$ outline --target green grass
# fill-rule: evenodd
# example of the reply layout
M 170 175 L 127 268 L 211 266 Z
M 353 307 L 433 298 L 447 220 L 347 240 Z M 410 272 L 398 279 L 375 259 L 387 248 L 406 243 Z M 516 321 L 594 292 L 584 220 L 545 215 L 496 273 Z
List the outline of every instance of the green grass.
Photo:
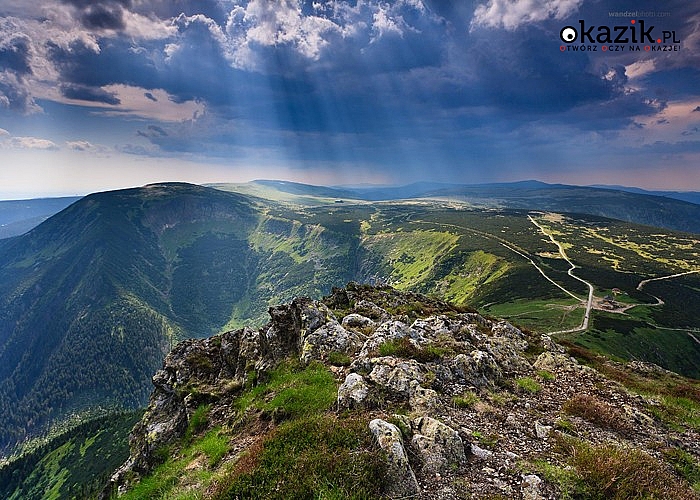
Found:
M 480 401 L 480 399 L 474 392 L 468 391 L 461 395 L 453 397 L 452 401 L 455 407 L 460 408 L 470 408 Z
M 580 497 L 584 486 L 581 478 L 573 468 L 568 468 L 552 464 L 544 460 L 537 460 L 531 464 L 533 472 L 537 473 L 546 481 L 555 485 L 559 489 L 560 500 L 573 500 Z
M 697 492 L 700 493 L 700 462 L 689 453 L 679 448 L 671 448 L 664 451 L 664 456 L 673 466 L 676 471 L 691 484 L 692 488 Z
M 300 418 L 284 423 L 265 439 L 261 446 L 250 450 L 247 456 L 240 461 L 235 471 L 219 483 L 216 499 L 252 498 L 285 499 L 322 498 L 327 499 L 364 499 L 377 498 L 381 490 L 386 463 L 382 455 L 375 447 L 364 418 L 337 419 L 329 415 L 315 415 Z
M 366 237 L 365 246 L 369 251 L 380 256 L 381 260 L 387 262 L 390 270 L 390 278 L 395 282 L 398 289 L 410 289 L 426 281 L 438 261 L 455 247 L 459 236 L 450 233 L 434 230 L 429 231 L 418 230 L 412 231 L 389 233 Z
M 326 410 L 336 401 L 337 393 L 337 385 L 332 373 L 323 365 L 319 363 L 312 363 L 304 368 L 293 362 L 287 362 L 271 372 L 267 382 L 256 386 L 236 400 L 236 405 L 239 410 L 244 411 L 249 408 L 255 408 L 269 412 L 280 412 L 288 417 L 295 417 L 318 413 Z
M 517 389 L 533 394 L 537 393 L 541 391 L 542 387 L 537 381 L 530 377 L 522 377 L 515 380 L 515 384 Z
M 341 352 L 333 351 L 328 354 L 328 363 L 334 366 L 350 366 L 352 359 L 346 354 Z
M 608 313 L 597 311 L 592 322 L 592 328 L 588 331 L 577 335 L 575 342 L 584 347 L 603 354 L 628 360 L 633 359 L 638 359 L 654 363 L 681 374 L 694 378 L 700 378 L 700 346 L 686 332 L 654 328 L 648 325 L 644 320 Z
M 193 450 L 202 454 L 207 457 L 209 466 L 212 467 L 218 464 L 221 459 L 225 456 L 229 449 L 229 440 L 218 428 L 209 432 L 200 440 L 196 444 Z
M 666 395 L 660 397 L 660 406 L 650 406 L 649 411 L 662 420 L 677 430 L 681 431 L 685 429 L 689 429 L 700 430 L 700 402 L 686 397 L 681 397 Z
M 575 299 L 557 298 L 551 299 L 537 300 L 523 299 L 511 302 L 491 305 L 485 308 L 484 312 L 492 316 L 506 319 L 514 323 L 531 330 L 541 332 L 551 332 L 579 327 L 583 319 L 584 309 Z

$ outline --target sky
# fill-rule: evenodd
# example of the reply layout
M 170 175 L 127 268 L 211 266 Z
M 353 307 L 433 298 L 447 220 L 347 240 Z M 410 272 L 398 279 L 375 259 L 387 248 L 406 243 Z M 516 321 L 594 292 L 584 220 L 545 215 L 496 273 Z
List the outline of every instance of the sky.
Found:
M 478 183 L 533 179 L 579 185 L 615 184 L 653 189 L 700 191 L 700 4 L 686 1 L 506 0 L 360 0 L 306 1 L 282 0 L 0 0 L 0 199 L 81 194 L 163 181 L 240 182 L 256 179 L 284 179 L 320 185 L 404 184 L 419 181 Z

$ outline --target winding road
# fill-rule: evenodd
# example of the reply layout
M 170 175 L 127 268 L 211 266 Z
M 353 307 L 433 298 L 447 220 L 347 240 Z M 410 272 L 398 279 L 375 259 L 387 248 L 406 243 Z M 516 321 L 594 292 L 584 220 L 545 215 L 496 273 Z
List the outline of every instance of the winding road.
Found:
M 641 291 L 644 286 L 648 283 L 652 281 L 670 279 L 687 275 L 696 273 L 700 273 L 700 270 L 694 270 L 661 277 L 652 278 L 640 281 L 637 287 L 637 290 Z
M 530 214 L 527 219 L 533 224 L 558 247 L 559 253 L 562 257 L 570 266 L 567 273 L 571 277 L 585 284 L 589 290 L 584 317 L 581 326 L 572 329 L 550 332 L 551 334 L 568 333 L 572 333 L 581 331 L 585 331 L 588 327 L 590 319 L 590 313 L 593 306 L 594 288 L 591 283 L 573 274 L 574 269 L 578 267 L 569 259 L 561 243 L 554 239 L 553 235 L 547 232 L 545 228 L 538 223 Z M 560 288 L 570 295 L 580 300 L 579 298 L 559 285 L 554 283 Z M 544 273 L 533 263 L 544 276 Z M 545 275 L 550 281 L 553 281 Z

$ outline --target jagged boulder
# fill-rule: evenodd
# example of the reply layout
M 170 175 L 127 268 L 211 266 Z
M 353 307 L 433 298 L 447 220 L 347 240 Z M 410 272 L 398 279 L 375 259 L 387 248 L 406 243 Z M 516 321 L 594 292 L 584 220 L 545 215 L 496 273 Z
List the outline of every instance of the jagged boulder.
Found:
M 668 435 L 652 415 L 658 400 L 631 395 L 592 369 L 579 364 L 547 336 L 527 335 L 506 322 L 496 322 L 428 298 L 383 287 L 349 286 L 346 290 L 335 288 L 332 296 L 321 301 L 303 298 L 270 309 L 271 322 L 258 330 L 246 328 L 204 340 L 188 340 L 177 345 L 153 379 L 155 388 L 145 415 L 132 433 L 130 458 L 115 475 L 104 499 L 155 467 L 159 450 L 183 437 L 199 404 L 208 403 L 209 428 L 225 429 L 236 421 L 236 433 L 241 416 L 235 410 L 239 391 L 252 384 L 265 382 L 267 372 L 283 360 L 330 361 L 330 353 L 344 353 L 329 370 L 340 384 L 337 393 L 337 423 L 367 424 L 388 462 L 384 494 L 389 497 L 437 498 L 494 497 L 517 498 L 556 498 L 561 493 L 552 482 L 518 466 L 547 455 L 560 439 L 553 438 L 574 428 L 577 438 L 594 442 L 621 440 L 631 447 L 639 442 L 658 453 L 658 443 L 664 442 L 698 456 L 696 430 Z M 634 433 L 598 423 L 598 419 L 564 411 L 565 404 L 584 392 L 620 407 L 620 416 L 637 422 Z M 276 419 L 274 412 L 252 410 L 246 413 L 253 435 L 233 437 L 222 467 L 229 471 L 244 450 L 261 439 L 260 433 L 274 433 L 281 419 Z M 538 377 L 537 390 L 512 393 L 516 377 Z M 644 376 L 668 375 L 651 365 L 630 363 L 632 369 Z M 543 352 L 531 366 L 528 345 L 534 340 Z M 279 392 L 270 384 L 263 393 L 266 402 L 275 400 Z M 397 412 L 388 423 L 382 418 L 388 412 Z M 363 453 L 378 454 L 363 443 Z M 550 378 L 534 370 L 550 371 Z M 207 467 L 194 461 L 191 467 Z M 567 466 L 557 457 L 557 466 Z
M 369 318 L 357 313 L 350 313 L 342 318 L 342 326 L 346 328 L 376 328 L 376 322 Z
M 326 360 L 329 354 L 334 353 L 352 354 L 358 350 L 362 344 L 362 341 L 356 333 L 345 329 L 336 321 L 330 321 L 309 333 L 307 333 L 303 336 L 300 356 L 301 362 L 308 363 L 312 360 Z
M 350 373 L 338 389 L 338 408 L 345 409 L 357 408 L 363 406 L 368 394 L 369 389 L 367 384 L 362 376 L 356 373 Z
M 434 474 L 445 470 L 451 466 L 460 466 L 466 462 L 466 458 L 463 441 L 455 430 L 434 418 L 424 416 L 416 419 L 412 422 L 413 437 L 411 443 L 421 459 L 423 465 L 422 470 L 423 474 Z
M 455 377 L 461 380 L 468 385 L 472 385 L 476 387 L 493 387 L 502 377 L 502 372 L 496 361 L 488 352 L 476 349 L 472 351 L 469 355 L 463 354 L 459 354 L 451 361 L 450 366 L 451 370 Z
M 387 476 L 385 486 L 385 494 L 394 498 L 401 498 L 410 497 L 419 493 L 420 489 L 415 475 L 412 469 L 404 446 L 401 432 L 395 425 L 380 419 L 374 419 L 369 423 L 369 427 L 378 444 L 386 454 L 388 465 Z
M 405 400 L 409 397 L 412 382 L 422 383 L 426 379 L 423 373 L 424 369 L 421 364 L 414 360 L 407 360 L 389 356 L 371 359 L 370 362 L 373 366 L 367 378 L 374 383 L 384 388 L 388 393 Z
M 361 357 L 367 357 L 372 355 L 376 355 L 380 346 L 386 342 L 398 340 L 404 338 L 408 338 L 418 347 L 418 341 L 419 337 L 408 325 L 401 321 L 392 320 L 381 323 L 372 334 L 364 343 L 359 355 Z

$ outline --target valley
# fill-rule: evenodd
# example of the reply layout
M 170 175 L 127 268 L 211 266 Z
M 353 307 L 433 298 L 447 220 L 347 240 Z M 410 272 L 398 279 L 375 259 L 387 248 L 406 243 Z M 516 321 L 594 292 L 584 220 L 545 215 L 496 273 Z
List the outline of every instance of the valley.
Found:
M 203 337 L 244 326 L 261 327 L 268 319 L 268 308 L 299 296 L 320 297 L 350 281 L 381 285 L 443 298 L 460 307 L 473 307 L 488 317 L 507 319 L 525 331 L 552 335 L 561 341 L 624 361 L 646 360 L 690 377 L 700 378 L 700 239 L 697 235 L 619 221 L 598 216 L 512 208 L 477 207 L 454 199 L 421 199 L 378 201 L 339 199 L 330 192 L 296 188 L 297 193 L 279 192 L 268 186 L 246 194 L 185 184 L 158 184 L 135 189 L 100 193 L 83 198 L 26 234 L 0 241 L 0 443 L 7 454 L 15 445 L 67 421 L 82 422 L 86 411 L 101 407 L 101 415 L 143 407 L 151 389 L 151 378 L 165 355 L 180 339 Z

